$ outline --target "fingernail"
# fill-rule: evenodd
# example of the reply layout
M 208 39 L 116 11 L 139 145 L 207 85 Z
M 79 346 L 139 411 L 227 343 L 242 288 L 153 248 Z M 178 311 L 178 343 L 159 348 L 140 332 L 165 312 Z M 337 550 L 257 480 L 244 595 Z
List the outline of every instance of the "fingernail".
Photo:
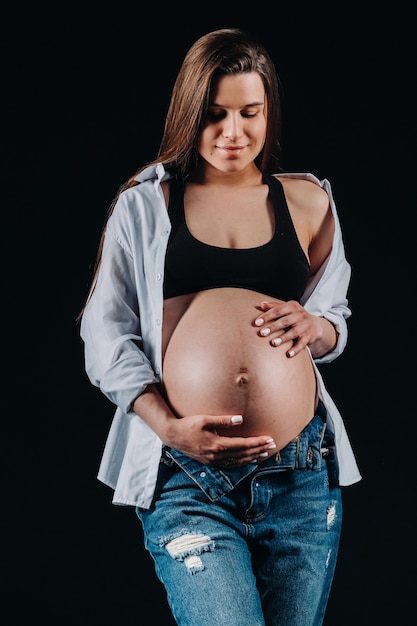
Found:
M 239 423 L 243 421 L 243 419 L 242 415 L 236 415 L 231 417 L 231 422 L 234 423 Z
M 276 444 L 275 443 L 271 445 L 268 447 L 269 450 L 274 449 L 276 448 Z
M 292 350 L 288 352 L 288 356 L 291 357 L 293 357 L 295 355 L 295 351 L 293 350 Z
M 261 326 L 264 322 L 263 318 L 260 318 L 256 320 L 255 323 L 256 326 Z
M 277 338 L 272 341 L 272 343 L 275 347 L 276 346 L 280 345 L 282 343 L 282 339 L 281 338 Z
M 263 452 L 258 455 L 261 457 L 267 457 L 268 455 L 268 453 L 267 452 Z
M 273 443 L 273 438 L 267 438 L 269 439 L 265 440 L 265 443 Z
M 263 336 L 268 336 L 270 333 L 271 332 L 269 328 L 265 328 L 260 331 L 260 334 Z

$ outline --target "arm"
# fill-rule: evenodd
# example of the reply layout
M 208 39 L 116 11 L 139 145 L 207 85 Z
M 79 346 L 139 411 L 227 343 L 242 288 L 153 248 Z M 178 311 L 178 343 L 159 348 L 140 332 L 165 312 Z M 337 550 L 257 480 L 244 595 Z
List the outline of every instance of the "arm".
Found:
M 277 301 L 260 304 L 264 312 L 255 321 L 260 335 L 268 338 L 272 346 L 285 345 L 288 357 L 292 357 L 308 346 L 316 362 L 329 362 L 341 354 L 347 342 L 347 329 L 346 320 L 351 313 L 348 307 L 347 294 L 350 278 L 350 266 L 346 260 L 339 222 L 329 182 L 325 180 L 320 185 L 323 189 L 316 188 L 313 200 L 310 194 L 304 194 L 292 202 L 301 206 L 301 212 L 294 214 L 295 221 L 304 222 L 304 207 L 308 208 L 305 216 L 312 227 L 308 236 L 308 252 L 312 271 L 312 275 L 300 303 L 294 301 L 288 302 Z M 307 231 L 303 225 L 297 229 L 303 233 Z
M 124 413 L 129 412 L 136 397 L 150 384 L 159 382 L 159 378 L 149 358 L 145 353 L 136 291 L 133 259 L 128 250 L 115 238 L 111 228 L 107 228 L 101 265 L 97 283 L 84 312 L 81 322 L 81 337 L 84 343 L 85 369 L 91 383 L 100 388 L 101 392 L 113 403 L 121 408 Z

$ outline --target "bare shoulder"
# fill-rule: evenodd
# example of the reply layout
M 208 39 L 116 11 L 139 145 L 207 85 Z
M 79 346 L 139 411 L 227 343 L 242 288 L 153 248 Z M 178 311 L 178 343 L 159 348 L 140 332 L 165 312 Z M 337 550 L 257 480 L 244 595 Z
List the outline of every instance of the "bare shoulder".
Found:
M 283 186 L 284 192 L 292 219 L 301 244 L 308 254 L 312 275 L 316 272 L 328 255 L 332 246 L 335 225 L 334 218 L 330 205 L 328 193 L 314 181 L 298 178 L 283 177 L 277 176 Z
M 329 209 L 329 198 L 327 192 L 321 187 L 313 181 L 300 178 L 281 177 L 278 175 L 277 177 L 282 184 L 287 201 L 293 210 L 300 210 L 304 213 L 307 212 L 312 215 L 319 215 L 323 216 Z

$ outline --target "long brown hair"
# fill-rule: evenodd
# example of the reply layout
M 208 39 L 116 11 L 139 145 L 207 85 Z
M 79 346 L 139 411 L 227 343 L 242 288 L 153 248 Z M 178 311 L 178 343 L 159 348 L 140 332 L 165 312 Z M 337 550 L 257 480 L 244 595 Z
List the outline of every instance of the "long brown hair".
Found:
M 213 80 L 220 76 L 254 72 L 259 74 L 264 84 L 267 106 L 267 127 L 265 144 L 255 163 L 262 172 L 278 172 L 280 168 L 280 151 L 281 113 L 278 76 L 271 58 L 263 45 L 248 33 L 238 28 L 226 28 L 210 32 L 197 39 L 187 52 L 175 81 L 165 122 L 163 134 L 157 157 L 140 168 L 120 187 L 107 212 L 106 222 L 112 213 L 119 196 L 125 190 L 138 184 L 135 178 L 144 168 L 161 163 L 166 169 L 185 178 L 196 165 L 198 156 L 196 150 L 197 136 L 205 120 Z M 94 290 L 100 264 L 105 232 L 104 226 L 99 246 L 90 293 Z

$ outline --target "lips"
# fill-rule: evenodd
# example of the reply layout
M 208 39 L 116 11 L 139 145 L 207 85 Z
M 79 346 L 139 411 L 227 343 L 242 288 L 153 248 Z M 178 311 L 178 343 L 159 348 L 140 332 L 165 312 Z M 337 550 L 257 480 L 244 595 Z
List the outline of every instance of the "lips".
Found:
M 238 156 L 245 148 L 245 146 L 217 146 L 218 149 L 223 152 L 228 156 Z

